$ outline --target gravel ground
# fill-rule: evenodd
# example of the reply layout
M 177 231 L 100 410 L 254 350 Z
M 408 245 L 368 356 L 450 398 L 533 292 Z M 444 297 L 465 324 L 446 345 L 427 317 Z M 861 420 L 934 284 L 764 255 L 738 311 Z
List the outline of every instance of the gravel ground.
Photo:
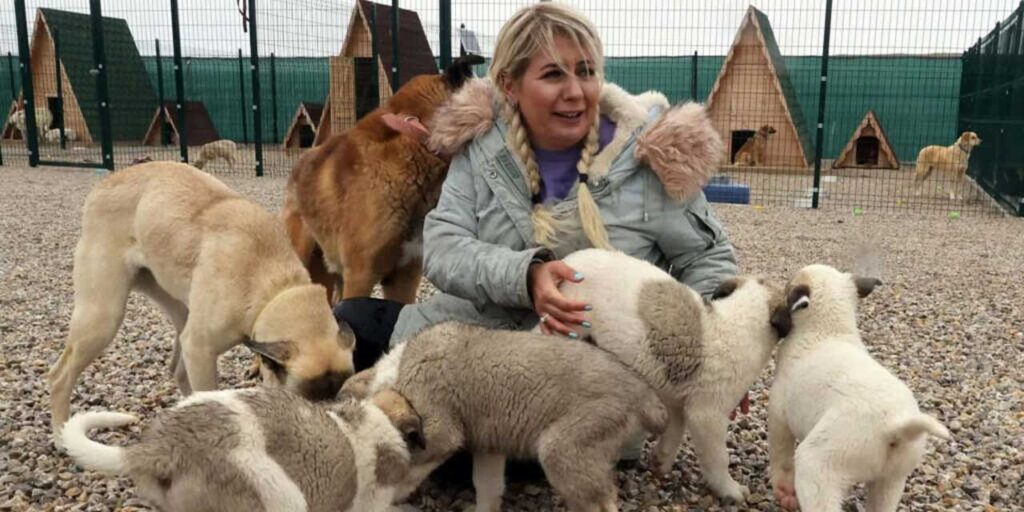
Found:
M 862 303 L 861 326 L 870 351 L 914 390 L 923 410 L 937 415 L 955 433 L 953 442 L 933 442 L 925 461 L 910 479 L 900 510 L 1024 510 L 1024 390 L 1024 296 L 1021 242 L 1024 237 L 1024 220 L 1011 218 L 886 215 L 720 205 L 718 210 L 736 246 L 743 270 L 782 280 L 807 263 L 825 262 L 847 270 L 869 271 L 886 283 Z M 0 510 L 146 510 L 126 481 L 79 470 L 50 445 L 45 374 L 62 348 L 72 307 L 71 266 L 83 199 L 98 177 L 92 170 L 0 168 L 0 459 Z M 111 348 L 85 372 L 74 393 L 73 410 L 110 409 L 129 411 L 147 417 L 180 399 L 167 370 L 173 329 L 143 298 L 131 297 L 125 322 Z M 701 484 L 692 452 L 685 447 L 670 482 L 657 483 L 644 467 L 619 471 L 623 511 L 694 510 L 740 510 L 720 506 Z M 730 443 L 733 476 L 750 487 L 753 496 L 745 510 L 776 510 L 766 478 L 765 381 L 754 388 L 752 413 L 733 422 Z M 469 482 L 427 482 L 412 502 L 424 510 L 463 510 L 473 501 Z M 542 481 L 511 481 L 506 496 L 506 510 L 560 510 L 559 500 Z M 283 178 L 226 178 L 226 183 L 275 212 L 282 202 Z M 242 376 L 249 360 L 240 348 L 221 358 L 223 386 L 249 386 Z M 137 427 L 100 436 L 106 442 L 129 442 L 140 433 Z M 845 510 L 863 510 L 863 490 L 856 489 Z

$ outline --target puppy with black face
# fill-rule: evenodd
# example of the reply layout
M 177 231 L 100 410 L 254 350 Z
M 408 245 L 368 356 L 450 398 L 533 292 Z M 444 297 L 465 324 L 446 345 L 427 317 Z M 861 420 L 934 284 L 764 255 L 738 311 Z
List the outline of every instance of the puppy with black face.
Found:
M 66 346 L 50 372 L 52 428 L 56 434 L 69 416 L 72 388 L 84 370 L 112 342 L 124 318 L 126 302 L 131 291 L 145 294 L 165 313 L 176 331 L 172 369 L 182 395 L 218 388 L 217 356 L 242 343 L 265 357 L 275 371 L 264 372 L 268 381 L 280 383 L 309 398 L 331 398 L 353 371 L 354 335 L 340 329 L 325 299 L 325 288 L 314 284 L 292 248 L 279 219 L 255 203 L 243 197 L 213 177 L 187 165 L 173 162 L 151 162 L 133 165 L 102 180 L 90 193 L 83 208 L 82 233 L 74 252 L 74 304 Z
M 811 265 L 799 271 L 785 289 L 793 326 L 777 354 L 776 374 L 769 404 L 769 445 L 771 476 L 775 497 L 783 508 L 831 512 L 839 512 L 848 489 L 856 483 L 867 483 L 867 509 L 879 512 L 895 512 L 907 478 L 924 457 L 927 434 L 948 440 L 949 432 L 938 420 L 921 412 L 910 388 L 871 357 L 861 338 L 857 323 L 857 302 L 870 295 L 881 282 L 875 278 L 855 276 L 824 265 Z

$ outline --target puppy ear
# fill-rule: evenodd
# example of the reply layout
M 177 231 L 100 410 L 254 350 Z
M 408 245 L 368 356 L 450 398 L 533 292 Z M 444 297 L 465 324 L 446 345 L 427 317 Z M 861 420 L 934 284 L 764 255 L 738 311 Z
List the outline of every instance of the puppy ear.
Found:
M 780 339 L 785 338 L 789 333 L 792 328 L 792 318 L 790 308 L 785 304 L 779 303 L 771 310 L 770 323 L 775 330 Z
M 728 297 L 738 289 L 740 282 L 738 278 L 732 278 L 721 283 L 714 291 L 711 298 L 712 301 Z
M 473 54 L 468 54 L 457 58 L 444 71 L 444 79 L 452 89 L 459 89 L 469 78 L 473 77 L 472 65 L 484 64 L 484 57 Z
M 339 344 L 342 348 L 355 350 L 357 338 L 351 326 L 345 320 L 338 320 L 339 336 L 338 338 Z
M 340 391 L 340 397 L 345 398 L 351 398 L 359 400 L 365 399 L 369 396 L 370 390 L 376 371 L 374 368 L 370 368 L 356 374 L 345 381 Z
M 874 278 L 854 276 L 853 278 L 859 297 L 862 298 L 867 297 L 873 290 L 877 286 L 882 284 L 881 280 Z
M 409 449 L 417 448 L 423 450 L 426 446 L 421 417 L 405 397 L 393 389 L 388 388 L 380 391 L 373 395 L 372 401 L 389 419 L 394 427 L 398 430 Z
M 242 343 L 252 351 L 282 366 L 294 355 L 294 347 L 293 343 L 289 341 L 269 342 L 255 342 L 251 340 L 246 340 Z
M 800 284 L 792 288 L 787 295 L 787 308 L 790 314 L 800 309 L 808 308 L 810 304 L 810 296 L 811 292 L 809 286 L 805 284 Z

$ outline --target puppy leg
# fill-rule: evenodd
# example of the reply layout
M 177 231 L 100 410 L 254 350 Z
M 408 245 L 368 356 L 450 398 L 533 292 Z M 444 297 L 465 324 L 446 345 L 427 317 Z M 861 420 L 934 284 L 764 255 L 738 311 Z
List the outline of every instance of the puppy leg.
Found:
M 171 321 L 176 333 L 170 368 L 171 372 L 174 377 L 183 396 L 192 394 L 185 367 L 181 362 L 181 344 L 180 337 L 188 318 L 188 309 L 183 303 L 173 298 L 156 283 L 151 274 L 145 272 L 139 275 L 136 289 L 149 297 L 153 302 L 157 304 L 160 308 Z
M 795 484 L 797 497 L 801 510 L 820 512 L 840 512 L 844 495 L 851 483 L 844 475 L 838 474 L 835 467 L 829 463 L 829 455 L 822 448 L 830 445 L 822 435 L 817 435 L 813 432 L 797 447 L 795 461 Z
M 71 392 L 80 375 L 112 341 L 123 320 L 127 299 L 133 282 L 133 270 L 115 264 L 121 256 L 104 250 L 105 244 L 88 242 L 83 239 L 76 251 L 73 278 L 75 286 L 73 311 L 70 323 L 68 338 L 64 349 L 48 376 L 51 394 L 51 419 L 53 431 L 57 433 L 69 417 Z
M 726 439 L 728 427 L 728 415 L 712 410 L 698 410 L 687 417 L 687 425 L 694 443 L 694 450 L 700 464 L 704 477 L 712 491 L 719 497 L 738 503 L 743 503 L 749 494 L 749 490 L 732 479 L 728 470 L 728 450 L 726 444 Z
M 620 447 L 630 433 L 630 429 L 621 429 L 620 436 L 615 436 L 615 430 L 609 430 L 599 437 L 594 435 L 610 426 L 592 418 L 581 418 L 570 415 L 547 429 L 538 442 L 538 458 L 549 482 L 564 500 L 568 509 L 574 512 L 609 510 L 617 510 L 617 489 L 613 472 L 613 464 Z
M 905 487 L 906 475 L 896 477 L 883 479 L 870 482 L 867 486 L 867 499 L 866 508 L 867 512 L 895 512 L 897 508 Z
M 476 493 L 476 499 L 475 512 L 500 512 L 501 504 L 504 488 L 505 456 L 500 454 L 473 453 L 473 482 Z
M 219 343 L 228 337 L 227 335 L 219 336 L 212 336 L 200 331 L 202 322 L 197 322 L 194 314 L 188 321 L 180 339 L 182 364 L 184 365 L 190 385 L 192 391 L 208 391 L 217 389 L 218 381 L 217 359 L 221 352 L 216 349 L 215 343 Z M 237 342 L 229 345 L 234 346 Z
M 685 423 L 686 421 L 684 409 L 680 408 L 674 410 L 670 410 L 669 421 L 665 431 L 660 437 L 654 450 L 654 470 L 660 477 L 665 477 L 671 473 L 671 469 L 674 463 L 685 432 Z
M 373 272 L 371 263 L 354 262 L 351 265 L 347 259 L 346 264 L 343 270 L 343 279 L 342 299 L 346 299 L 356 297 L 370 297 L 374 286 L 379 282 L 381 277 Z
M 768 417 L 768 435 L 770 470 L 770 480 L 775 498 L 783 509 L 793 510 L 797 509 L 797 499 L 795 489 L 794 460 L 796 441 L 782 417 L 782 412 L 777 402 L 770 402 Z
M 417 293 L 421 279 L 422 269 L 422 258 L 414 258 L 412 261 L 395 269 L 395 271 L 382 282 L 382 286 L 384 298 L 405 304 L 413 304 L 416 300 Z

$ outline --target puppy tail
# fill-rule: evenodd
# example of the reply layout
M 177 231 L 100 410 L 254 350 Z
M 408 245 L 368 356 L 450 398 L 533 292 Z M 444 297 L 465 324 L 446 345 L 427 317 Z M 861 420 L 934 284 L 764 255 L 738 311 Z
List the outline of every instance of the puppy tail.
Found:
M 668 412 L 663 403 L 657 396 L 658 395 L 649 390 L 645 395 L 644 399 L 640 404 L 639 413 L 639 417 L 641 424 L 645 430 L 653 434 L 658 435 L 663 434 L 668 422 Z
M 891 428 L 889 432 L 891 440 L 898 441 L 908 442 L 916 440 L 922 435 L 926 433 L 945 440 L 951 440 L 951 435 L 946 427 L 933 417 L 925 414 L 917 414 L 897 421 Z
M 88 431 L 95 428 L 106 428 L 117 427 L 137 422 L 138 418 L 133 415 L 113 412 L 88 412 L 76 414 L 64 425 L 60 435 L 63 446 L 68 453 L 79 465 L 88 469 L 117 475 L 124 473 L 124 448 L 106 445 L 89 439 L 87 435 Z

